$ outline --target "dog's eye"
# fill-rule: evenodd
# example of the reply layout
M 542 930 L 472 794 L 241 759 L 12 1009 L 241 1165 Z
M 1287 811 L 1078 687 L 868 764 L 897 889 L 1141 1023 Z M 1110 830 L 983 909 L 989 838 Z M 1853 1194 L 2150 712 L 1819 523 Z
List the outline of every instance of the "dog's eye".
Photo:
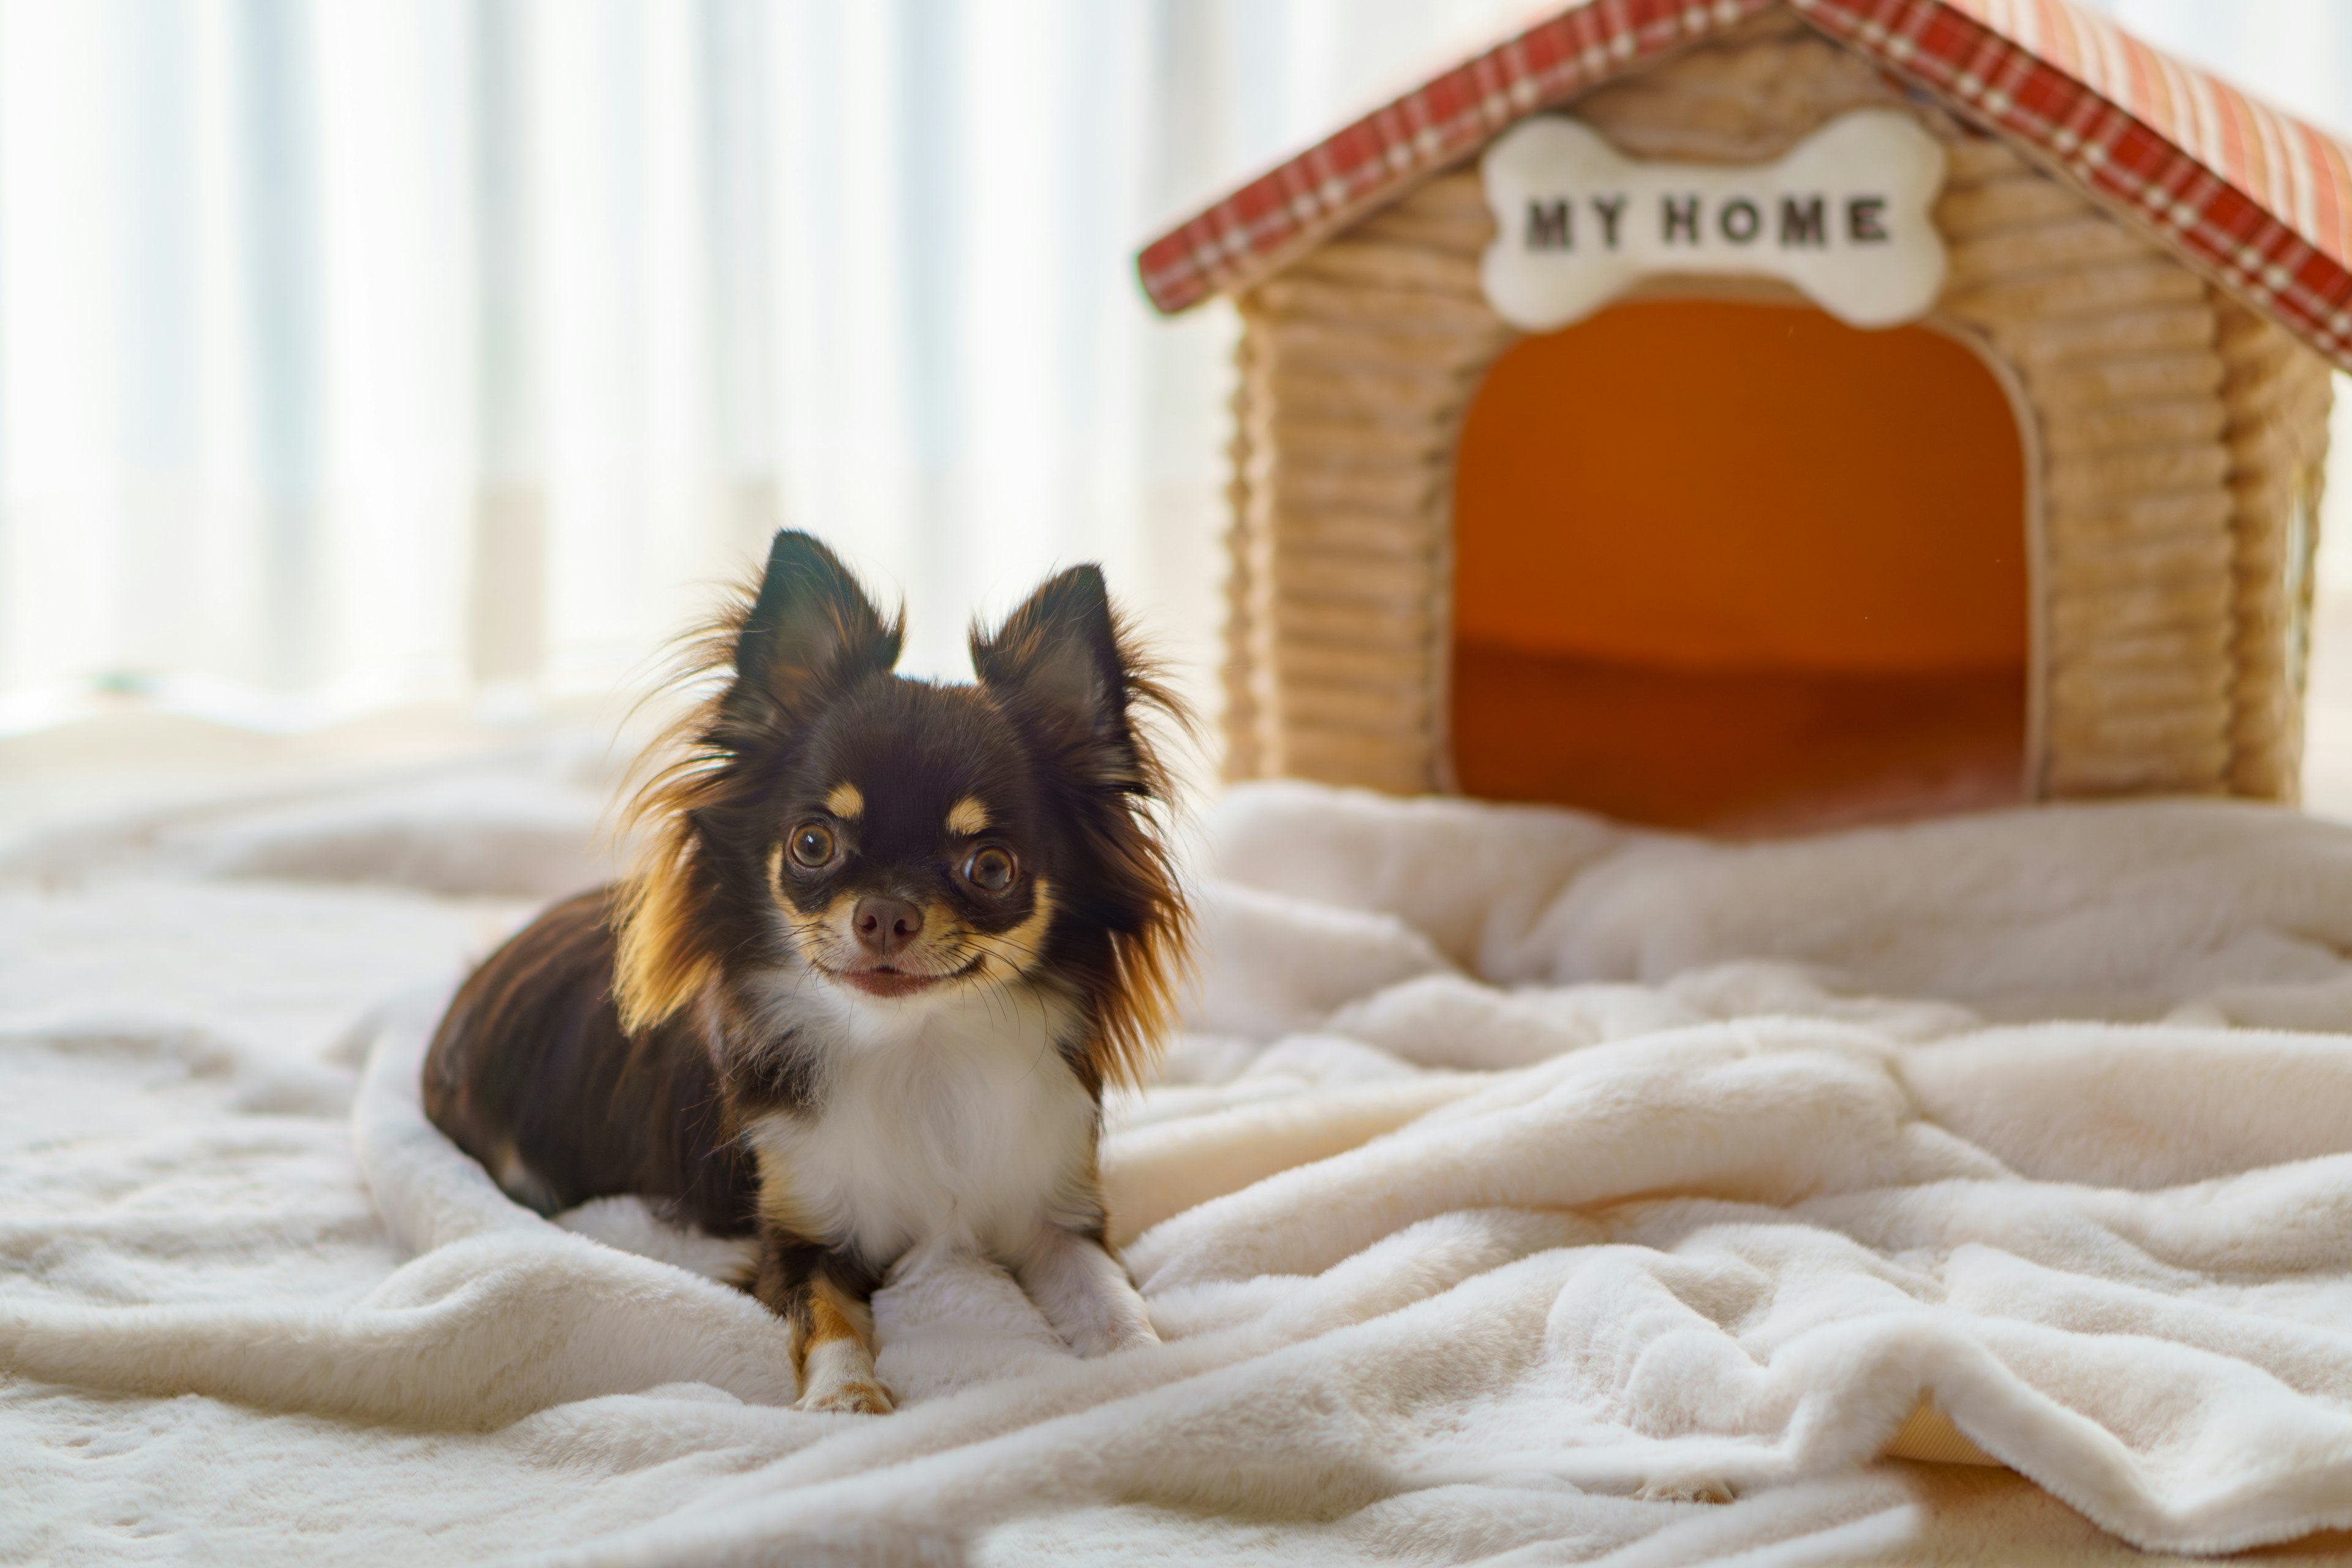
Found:
M 964 864 L 963 874 L 966 879 L 981 890 L 991 893 L 1001 893 L 1010 887 L 1016 874 L 1015 863 L 1011 854 L 1003 848 L 992 846 L 976 850 Z
M 819 868 L 829 863 L 835 854 L 836 843 L 834 833 L 822 823 L 809 822 L 795 827 L 789 837 L 789 850 L 793 861 L 803 868 Z

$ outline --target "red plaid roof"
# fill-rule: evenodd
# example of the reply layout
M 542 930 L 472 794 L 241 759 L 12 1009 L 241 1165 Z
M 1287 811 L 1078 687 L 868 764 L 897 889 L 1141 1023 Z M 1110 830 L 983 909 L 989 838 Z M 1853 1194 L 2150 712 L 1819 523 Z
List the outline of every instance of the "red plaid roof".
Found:
M 2196 268 L 2346 368 L 2352 364 L 2352 154 L 2334 140 L 2154 49 L 2067 0 L 1784 0 L 1817 28 L 1942 100 L 2142 222 Z M 1169 314 L 1259 279 L 1429 175 L 1460 162 L 1518 119 L 1580 94 L 1639 65 L 1733 26 L 1783 0 L 1583 0 L 1358 121 L 1155 240 L 1138 258 L 1144 289 Z

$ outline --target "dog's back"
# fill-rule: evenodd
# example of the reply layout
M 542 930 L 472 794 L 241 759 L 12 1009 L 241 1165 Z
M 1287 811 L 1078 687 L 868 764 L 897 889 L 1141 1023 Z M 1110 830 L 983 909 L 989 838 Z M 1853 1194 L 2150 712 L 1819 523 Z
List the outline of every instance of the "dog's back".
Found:
M 435 1035 L 424 1075 L 425 1105 L 432 1121 L 488 1169 L 511 1196 L 548 1215 L 593 1198 L 630 1192 L 667 1202 L 678 1217 L 721 1235 L 750 1230 L 756 1174 L 734 1137 L 712 1063 L 696 1037 L 691 1011 L 630 1037 L 622 1029 L 612 989 L 616 945 L 611 924 L 614 889 L 573 897 L 544 912 L 481 965 L 461 987 Z

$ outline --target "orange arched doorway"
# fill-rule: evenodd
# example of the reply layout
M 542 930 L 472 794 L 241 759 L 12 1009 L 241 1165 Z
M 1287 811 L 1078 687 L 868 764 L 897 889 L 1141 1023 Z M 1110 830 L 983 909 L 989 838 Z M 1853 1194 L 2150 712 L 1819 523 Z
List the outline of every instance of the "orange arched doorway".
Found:
M 1861 332 L 1817 310 L 1710 300 L 1627 303 L 1559 332 L 1521 341 L 1492 365 L 1462 433 L 1455 478 L 1452 742 L 1458 784 L 1474 796 L 1570 803 L 1640 822 L 1742 831 L 1782 830 L 2017 802 L 2024 795 L 2029 633 L 2025 460 L 2015 412 L 1993 372 L 1965 344 L 1924 326 Z

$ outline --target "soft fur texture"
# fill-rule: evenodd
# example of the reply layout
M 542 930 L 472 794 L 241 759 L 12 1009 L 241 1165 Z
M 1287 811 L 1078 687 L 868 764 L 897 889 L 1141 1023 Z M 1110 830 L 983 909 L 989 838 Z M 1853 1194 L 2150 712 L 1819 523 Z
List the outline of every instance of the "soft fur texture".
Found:
M 1050 579 L 997 630 L 971 635 L 977 685 L 942 685 L 894 675 L 902 637 L 835 555 L 810 535 L 776 535 L 761 582 L 704 639 L 686 678 L 714 682 L 631 807 L 647 848 L 627 881 L 549 910 L 465 982 L 436 1032 L 422 1079 L 427 1113 L 515 1198 L 548 1215 L 600 1197 L 637 1194 L 705 1230 L 755 1238 L 741 1282 L 790 1325 L 808 1406 L 881 1414 L 892 1405 L 874 1369 L 868 1298 L 893 1267 L 921 1246 L 968 1250 L 1015 1269 L 1064 1337 L 1089 1354 L 1155 1342 L 1142 1302 L 1108 1253 L 1096 1152 L 1104 1085 L 1134 1081 L 1157 1043 L 1186 919 L 1154 816 L 1167 785 L 1143 722 L 1147 708 L 1173 710 L 1118 626 L 1097 568 L 1078 566 Z
M 2352 832 L 2278 811 L 2200 803 L 2067 808 L 1739 849 L 1633 834 L 1575 816 L 1273 786 L 1234 792 L 1209 827 L 1202 979 L 1166 1082 L 1110 1101 L 1103 1172 L 1166 1345 L 1081 1361 L 1011 1278 L 964 1255 L 914 1255 L 875 1304 L 898 1415 L 877 1421 L 795 1410 L 786 1330 L 755 1300 L 716 1283 L 740 1248 L 674 1232 L 633 1199 L 600 1199 L 549 1221 L 511 1201 L 423 1117 L 415 1072 L 438 994 L 350 1026 L 383 985 L 455 974 L 586 868 L 550 858 L 593 817 L 593 794 L 548 785 L 538 818 L 522 768 L 483 777 L 478 811 L 446 780 L 97 828 L 0 898 L 1 1367 L 0 1560 L 342 1562 L 2147 1562 L 2105 1528 L 2160 1552 L 2279 1540 L 2345 1517 L 2352 1306 Z M 1920 1400 L 2082 1512 L 1998 1468 L 1870 1462 L 1919 1421 Z M 467 846 L 467 897 L 415 891 L 449 861 L 433 845 Z M 221 876 L 257 860 L 308 885 Z M 373 1046 L 352 1110 L 353 1052 Z

